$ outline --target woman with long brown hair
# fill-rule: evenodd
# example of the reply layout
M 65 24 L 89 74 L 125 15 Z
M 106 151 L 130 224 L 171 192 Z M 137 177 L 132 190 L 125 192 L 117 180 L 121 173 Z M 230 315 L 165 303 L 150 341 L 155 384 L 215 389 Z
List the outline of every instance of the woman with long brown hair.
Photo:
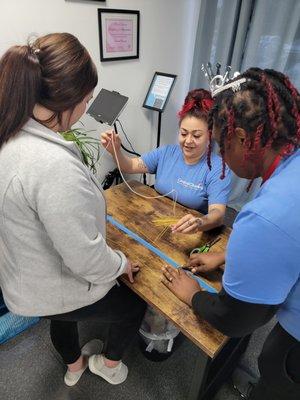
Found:
M 117 278 L 125 273 L 132 282 L 133 273 L 139 269 L 119 251 L 112 250 L 105 242 L 106 228 L 106 207 L 104 195 L 100 186 L 93 175 L 82 161 L 80 152 L 74 143 L 64 140 L 59 132 L 68 130 L 82 116 L 97 84 L 97 72 L 88 52 L 73 35 L 66 33 L 56 33 L 37 38 L 31 45 L 13 46 L 0 59 L 0 245 L 1 249 L 0 268 L 0 283 L 7 306 L 14 313 L 27 316 L 42 316 L 50 319 L 51 338 L 54 346 L 68 366 L 64 382 L 70 386 L 76 384 L 87 366 L 87 360 L 79 346 L 77 321 L 96 319 L 109 325 L 109 334 L 102 354 L 94 355 L 89 358 L 89 366 L 92 371 L 114 385 L 126 380 L 128 370 L 121 360 L 125 349 L 138 329 L 145 309 L 144 303 L 124 285 L 117 284 Z

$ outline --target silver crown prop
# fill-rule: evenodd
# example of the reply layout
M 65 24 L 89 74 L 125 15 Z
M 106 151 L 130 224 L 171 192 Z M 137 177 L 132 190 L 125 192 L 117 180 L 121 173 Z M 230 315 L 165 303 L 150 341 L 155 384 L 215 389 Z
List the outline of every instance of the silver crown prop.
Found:
M 231 70 L 231 66 L 227 66 L 224 75 L 220 75 L 221 64 L 219 63 L 216 64 L 216 74 L 213 73 L 212 66 L 209 61 L 206 66 L 203 63 L 201 69 L 202 70 L 209 83 L 211 93 L 212 97 L 214 97 L 223 91 L 231 88 L 233 92 L 238 92 L 241 88 L 241 84 L 247 82 L 247 78 L 241 78 L 234 81 L 230 81 L 240 75 L 239 71 L 234 72 L 233 76 L 230 77 Z

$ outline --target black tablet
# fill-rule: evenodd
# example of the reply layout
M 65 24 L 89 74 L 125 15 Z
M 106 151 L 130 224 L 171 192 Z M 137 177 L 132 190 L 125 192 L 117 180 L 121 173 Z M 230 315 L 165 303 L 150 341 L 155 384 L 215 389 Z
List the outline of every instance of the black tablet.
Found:
M 99 93 L 87 111 L 87 114 L 93 117 L 96 121 L 110 125 L 113 125 L 116 120 L 124 108 L 128 100 L 128 97 L 122 95 L 117 92 L 104 89 L 101 89 Z

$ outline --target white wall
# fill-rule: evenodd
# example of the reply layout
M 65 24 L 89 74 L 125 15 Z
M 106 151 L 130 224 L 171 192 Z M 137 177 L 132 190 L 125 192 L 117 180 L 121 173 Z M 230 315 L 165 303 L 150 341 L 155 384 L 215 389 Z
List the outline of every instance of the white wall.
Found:
M 66 31 L 75 35 L 87 48 L 96 64 L 99 75 L 99 83 L 95 95 L 101 87 L 111 90 L 115 90 L 129 97 L 129 101 L 120 118 L 136 150 L 141 153 L 156 147 L 157 113 L 143 108 L 142 104 L 149 85 L 155 71 L 159 71 L 178 75 L 176 83 L 162 118 L 162 131 L 161 140 L 162 144 L 175 142 L 177 135 L 177 119 L 176 114 L 182 103 L 189 86 L 195 36 L 201 0 L 108 0 L 104 3 L 78 0 L 0 0 L 0 51 L 1 55 L 10 45 L 25 43 L 30 33 L 41 35 L 52 32 L 59 32 Z M 100 63 L 99 50 L 97 8 L 127 9 L 140 10 L 140 59 Z M 89 115 L 81 118 L 87 129 L 96 129 L 99 133 L 107 127 L 97 124 Z M 109 155 L 104 155 L 99 172 L 100 179 L 114 165 Z

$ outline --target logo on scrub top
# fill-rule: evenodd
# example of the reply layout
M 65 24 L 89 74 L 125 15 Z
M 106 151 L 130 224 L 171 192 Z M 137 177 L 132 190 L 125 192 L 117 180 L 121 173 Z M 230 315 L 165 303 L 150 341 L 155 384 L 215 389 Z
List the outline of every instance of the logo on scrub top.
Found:
M 188 189 L 195 190 L 203 190 L 203 184 L 201 182 L 197 184 L 196 184 L 192 182 L 188 182 L 180 178 L 178 178 L 177 183 Z

